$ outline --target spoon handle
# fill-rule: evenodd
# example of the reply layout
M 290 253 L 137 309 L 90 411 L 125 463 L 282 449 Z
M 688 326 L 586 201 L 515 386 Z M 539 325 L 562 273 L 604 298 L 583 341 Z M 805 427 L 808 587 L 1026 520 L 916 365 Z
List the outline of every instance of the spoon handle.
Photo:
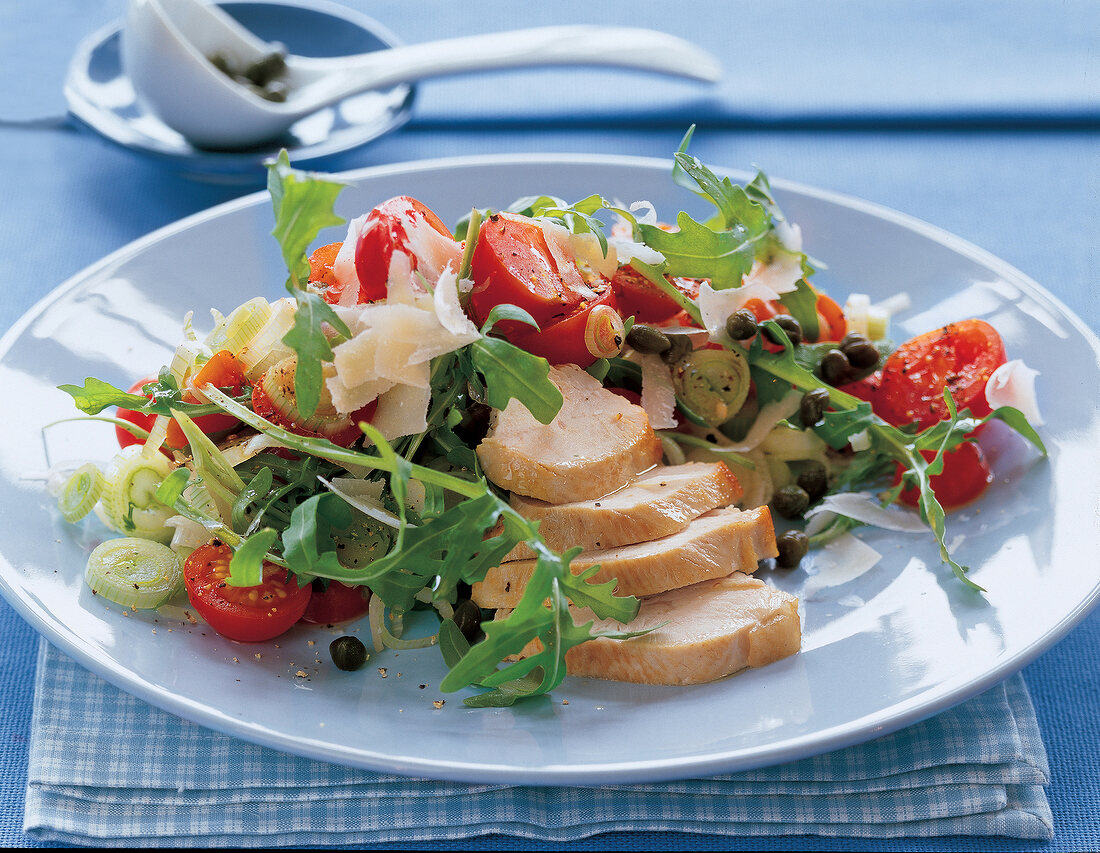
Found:
M 595 65 L 633 68 L 712 82 L 721 78 L 721 66 L 713 56 L 692 43 L 668 34 L 649 29 L 576 25 L 546 27 L 470 36 L 403 46 L 355 56 L 318 59 L 295 57 L 293 71 L 301 83 L 338 88 L 346 93 L 450 74 L 495 69 L 563 65 Z

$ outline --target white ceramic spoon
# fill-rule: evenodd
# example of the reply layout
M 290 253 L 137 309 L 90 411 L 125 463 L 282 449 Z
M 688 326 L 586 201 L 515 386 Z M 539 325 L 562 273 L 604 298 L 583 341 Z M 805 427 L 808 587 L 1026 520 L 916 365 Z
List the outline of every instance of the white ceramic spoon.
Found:
M 285 103 L 266 100 L 215 67 L 207 57 L 216 53 L 231 56 L 241 67 L 272 53 L 273 47 L 250 33 L 219 7 L 199 0 L 130 0 L 122 42 L 123 64 L 138 96 L 161 120 L 200 148 L 242 149 L 274 140 L 301 118 L 356 93 L 431 77 L 486 69 L 570 64 L 620 66 L 714 82 L 722 75 L 716 58 L 690 43 L 662 32 L 633 28 L 582 26 L 557 26 L 480 35 L 392 48 L 359 55 L 330 58 L 287 56 L 284 80 L 288 89 Z

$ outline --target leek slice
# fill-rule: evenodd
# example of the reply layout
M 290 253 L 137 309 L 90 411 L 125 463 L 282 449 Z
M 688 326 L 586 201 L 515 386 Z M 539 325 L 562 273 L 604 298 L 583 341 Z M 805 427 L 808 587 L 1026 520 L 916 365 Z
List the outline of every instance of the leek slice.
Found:
M 270 318 L 273 312 L 270 304 L 262 297 L 256 297 L 244 303 L 232 311 L 228 317 L 221 320 L 207 337 L 205 342 L 212 351 L 227 350 L 236 355 L 250 344 Z
M 85 575 L 86 582 L 93 592 L 127 608 L 138 609 L 155 609 L 168 601 L 180 591 L 183 585 L 183 573 L 179 558 L 169 547 L 149 539 L 127 537 L 105 541 L 95 548 L 89 557 Z
M 103 517 L 110 527 L 128 536 L 134 536 L 167 544 L 171 540 L 173 531 L 164 524 L 175 513 L 173 509 L 156 500 L 156 489 L 174 468 L 172 462 L 159 452 L 145 454 L 139 445 L 130 445 L 115 456 L 105 475 L 106 483 L 100 502 Z
M 73 523 L 81 520 L 94 508 L 103 490 L 104 480 L 102 473 L 94 463 L 87 463 L 77 468 L 64 483 L 57 498 L 59 508 L 66 521 Z

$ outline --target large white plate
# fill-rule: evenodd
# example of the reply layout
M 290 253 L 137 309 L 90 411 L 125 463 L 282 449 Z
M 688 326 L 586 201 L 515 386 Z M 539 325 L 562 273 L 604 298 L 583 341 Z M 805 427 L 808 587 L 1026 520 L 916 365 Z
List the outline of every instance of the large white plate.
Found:
M 179 338 L 182 315 L 193 309 L 200 325 L 211 305 L 223 311 L 256 294 L 279 296 L 285 275 L 271 237 L 270 204 L 259 194 L 183 220 L 120 250 L 58 288 L 3 338 L 0 364 L 0 507 L 0 583 L 7 598 L 48 639 L 93 671 L 134 695 L 204 725 L 290 752 L 366 768 L 460 780 L 541 784 L 653 780 L 751 768 L 805 757 L 899 729 L 973 695 L 1022 667 L 1076 624 L 1095 602 L 1100 589 L 1091 566 L 1098 551 L 1100 342 L 1047 292 L 1004 263 L 932 226 L 859 201 L 776 181 L 780 204 L 803 229 L 807 250 L 829 264 L 817 280 L 838 297 L 856 290 L 880 298 L 903 288 L 914 300 L 897 336 L 969 316 L 984 316 L 1002 332 L 1011 355 L 1023 356 L 1042 373 L 1039 394 L 1050 458 L 1042 460 L 1011 433 L 991 431 L 996 481 L 979 505 L 949 517 L 949 540 L 988 594 L 971 594 L 941 565 L 930 536 L 862 533 L 883 555 L 877 567 L 858 575 L 818 553 L 795 572 L 762 571 L 768 581 L 802 596 L 804 650 L 774 665 L 696 688 L 656 688 L 570 678 L 550 697 L 501 710 L 470 710 L 436 690 L 443 671 L 435 651 L 379 655 L 360 673 L 340 673 L 327 661 L 327 631 L 299 628 L 274 643 L 241 646 L 172 616 L 124 613 L 91 595 L 80 580 L 89 536 L 59 521 L 38 477 L 51 461 L 111 455 L 113 431 L 101 423 L 42 427 L 75 411 L 56 385 L 93 375 L 123 385 L 162 364 Z M 503 206 L 519 195 L 541 192 L 576 200 L 594 192 L 622 200 L 649 199 L 666 217 L 697 200 L 670 183 L 668 162 L 552 156 L 437 161 L 356 172 L 338 207 L 349 217 L 396 193 L 416 195 L 450 221 L 476 206 Z

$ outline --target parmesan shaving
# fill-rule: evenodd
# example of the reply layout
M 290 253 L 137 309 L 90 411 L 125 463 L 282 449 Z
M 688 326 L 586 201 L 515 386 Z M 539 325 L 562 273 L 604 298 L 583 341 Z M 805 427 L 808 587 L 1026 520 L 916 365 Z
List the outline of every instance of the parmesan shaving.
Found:
M 571 232 L 558 222 L 545 218 L 540 218 L 536 220 L 540 226 L 557 271 L 568 289 L 584 294 L 586 299 L 594 299 L 597 295 L 583 280 L 574 261 L 574 252 Z
M 860 491 L 834 494 L 825 496 L 817 505 L 808 509 L 804 515 L 808 519 L 822 513 L 832 513 L 845 516 L 869 525 L 898 532 L 911 533 L 927 533 L 927 526 L 921 519 L 918 513 L 895 506 L 883 507 L 875 496 L 868 492 Z
M 778 423 L 797 412 L 801 403 L 802 391 L 792 390 L 779 400 L 765 405 L 760 411 L 748 433 L 740 443 L 722 444 L 733 452 L 746 453 L 753 450 L 765 440 Z
M 356 478 L 334 478 L 330 481 L 318 476 L 319 481 L 353 507 L 368 516 L 386 525 L 397 528 L 401 526 L 400 518 L 385 508 L 381 503 L 382 482 L 365 480 Z M 416 526 L 410 523 L 408 527 Z
M 421 433 L 427 431 L 427 422 L 426 418 L 431 398 L 431 391 L 427 381 L 428 364 L 424 364 L 425 382 L 423 388 L 410 385 L 396 385 L 378 397 L 378 406 L 372 423 L 388 442 L 399 437 Z
M 641 405 L 648 417 L 652 429 L 673 429 L 677 424 L 675 416 L 675 392 L 670 371 L 658 355 L 634 353 L 633 358 L 641 367 L 642 379 Z
M 354 305 L 358 300 L 360 284 L 354 261 L 357 247 L 362 235 L 368 231 L 367 213 L 352 220 L 349 224 L 346 236 L 332 266 L 333 277 L 340 289 L 339 305 Z
M 1014 359 L 998 367 L 991 375 L 987 383 L 985 391 L 986 401 L 993 410 L 1003 406 L 1010 406 L 1022 412 L 1032 425 L 1040 426 L 1044 423 L 1038 405 L 1035 389 L 1035 379 L 1039 372 L 1029 367 L 1021 359 Z

